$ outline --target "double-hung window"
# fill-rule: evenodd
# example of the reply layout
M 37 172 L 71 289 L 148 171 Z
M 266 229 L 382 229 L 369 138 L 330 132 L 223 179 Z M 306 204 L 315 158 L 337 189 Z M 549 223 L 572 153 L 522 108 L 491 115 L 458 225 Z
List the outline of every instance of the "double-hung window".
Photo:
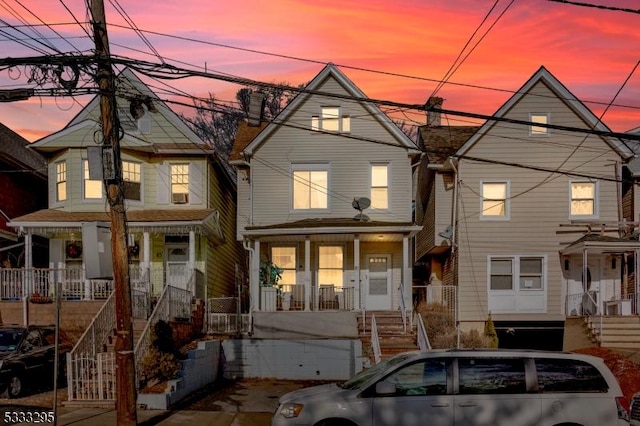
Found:
M 292 185 L 293 201 L 292 205 L 294 210 L 328 209 L 328 188 L 329 176 L 328 165 L 317 164 L 315 165 L 296 165 L 292 166 L 292 174 L 293 180 Z
M 343 262 L 344 252 L 343 254 L 344 248 L 341 246 L 319 246 L 318 273 L 318 281 L 319 285 L 333 285 L 337 288 L 341 288 L 343 284 L 344 260 Z
M 572 181 L 570 184 L 570 216 L 573 218 L 593 218 L 598 216 L 597 207 L 597 183 L 590 181 Z
M 127 161 L 122 160 L 124 187 L 124 193 L 125 199 L 139 201 L 141 201 L 141 164 L 137 162 Z
M 371 164 L 371 207 L 375 209 L 389 209 L 389 182 L 388 178 L 389 172 L 389 164 Z
M 102 199 L 103 193 L 103 181 L 90 179 L 89 165 L 89 161 L 86 159 L 82 160 L 83 168 L 83 183 L 84 199 L 90 200 L 93 199 Z
M 281 277 L 277 284 L 286 285 L 296 285 L 296 265 L 297 261 L 296 256 L 296 246 L 273 246 L 271 249 L 271 258 L 274 265 L 279 268 Z
M 549 113 L 531 113 L 529 117 L 531 124 L 529 128 L 529 134 L 532 136 L 545 136 L 549 135 L 549 128 L 535 124 L 545 124 L 543 125 L 549 124 Z
M 509 199 L 508 201 L 509 186 L 507 182 L 482 182 L 481 185 L 482 196 L 481 205 L 481 212 L 480 217 L 483 219 L 491 219 L 496 220 L 505 219 L 509 219 Z
M 350 115 L 344 115 L 341 108 L 336 106 L 325 106 L 321 108 L 320 115 L 316 115 L 312 116 L 311 127 L 313 131 L 322 131 L 344 133 L 348 133 L 351 131 L 350 126 Z
M 189 164 L 187 163 L 170 164 L 171 192 L 171 200 L 173 204 L 185 204 L 189 202 Z
M 67 166 L 66 161 L 62 161 L 55 164 L 56 170 L 56 201 L 65 201 L 67 198 Z

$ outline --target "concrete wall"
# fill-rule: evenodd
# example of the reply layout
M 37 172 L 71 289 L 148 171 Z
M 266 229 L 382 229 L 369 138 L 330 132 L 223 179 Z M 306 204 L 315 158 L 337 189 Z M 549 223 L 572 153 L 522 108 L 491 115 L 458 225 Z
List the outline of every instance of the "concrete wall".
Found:
M 157 409 L 166 410 L 190 394 L 215 381 L 218 377 L 220 366 L 220 341 L 211 341 L 199 341 L 197 349 L 189 351 L 188 358 L 182 362 L 182 368 L 178 379 L 168 381 L 166 392 L 161 394 L 138 394 L 137 404 L 146 406 L 147 409 Z
M 358 332 L 357 313 L 352 311 L 332 312 L 290 311 L 292 312 L 254 312 L 253 338 L 262 339 L 318 339 L 322 338 L 345 339 L 358 339 Z
M 346 380 L 362 370 L 364 360 L 361 341 L 357 339 L 332 340 L 324 339 L 290 340 L 260 339 L 233 339 L 223 341 L 224 367 L 223 371 L 224 377 L 232 379 L 251 378 L 270 378 L 290 380 Z

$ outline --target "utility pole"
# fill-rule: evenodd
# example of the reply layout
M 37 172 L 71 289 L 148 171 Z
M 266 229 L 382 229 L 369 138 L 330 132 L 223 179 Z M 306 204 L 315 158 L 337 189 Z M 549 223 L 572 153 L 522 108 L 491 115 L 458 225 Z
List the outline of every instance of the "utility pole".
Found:
M 119 122 L 117 114 L 115 90 L 115 78 L 111 63 L 103 0 L 91 0 L 91 8 L 98 65 L 97 77 L 100 94 L 100 104 L 102 120 L 103 142 L 103 165 L 104 181 L 110 208 L 114 292 L 116 311 L 116 339 L 115 343 L 116 359 L 116 398 L 117 426 L 137 425 L 135 374 L 135 367 L 133 345 L 131 290 L 128 263 L 126 214 L 124 204 L 124 190 L 119 141 Z M 106 158 L 112 159 L 108 164 Z M 104 152 L 111 152 L 109 156 Z

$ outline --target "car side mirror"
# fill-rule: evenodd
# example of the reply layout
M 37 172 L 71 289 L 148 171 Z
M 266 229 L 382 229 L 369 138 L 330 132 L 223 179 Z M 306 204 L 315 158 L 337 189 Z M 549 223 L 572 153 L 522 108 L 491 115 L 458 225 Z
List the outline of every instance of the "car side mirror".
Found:
M 397 392 L 397 388 L 395 384 L 389 381 L 382 381 L 377 383 L 375 388 L 377 396 L 378 395 L 391 395 L 396 393 Z

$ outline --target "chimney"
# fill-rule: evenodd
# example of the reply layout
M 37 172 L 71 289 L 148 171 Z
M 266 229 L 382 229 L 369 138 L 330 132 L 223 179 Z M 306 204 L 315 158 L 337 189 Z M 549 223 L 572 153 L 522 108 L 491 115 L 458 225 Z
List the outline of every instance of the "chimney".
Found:
M 252 91 L 250 95 L 250 99 L 248 121 L 249 126 L 259 126 L 263 118 L 263 113 L 265 106 L 265 97 L 264 93 L 256 91 Z
M 443 102 L 443 98 L 439 97 L 430 97 L 427 102 L 427 126 L 432 127 L 437 127 L 441 126 L 441 112 L 440 112 Z

